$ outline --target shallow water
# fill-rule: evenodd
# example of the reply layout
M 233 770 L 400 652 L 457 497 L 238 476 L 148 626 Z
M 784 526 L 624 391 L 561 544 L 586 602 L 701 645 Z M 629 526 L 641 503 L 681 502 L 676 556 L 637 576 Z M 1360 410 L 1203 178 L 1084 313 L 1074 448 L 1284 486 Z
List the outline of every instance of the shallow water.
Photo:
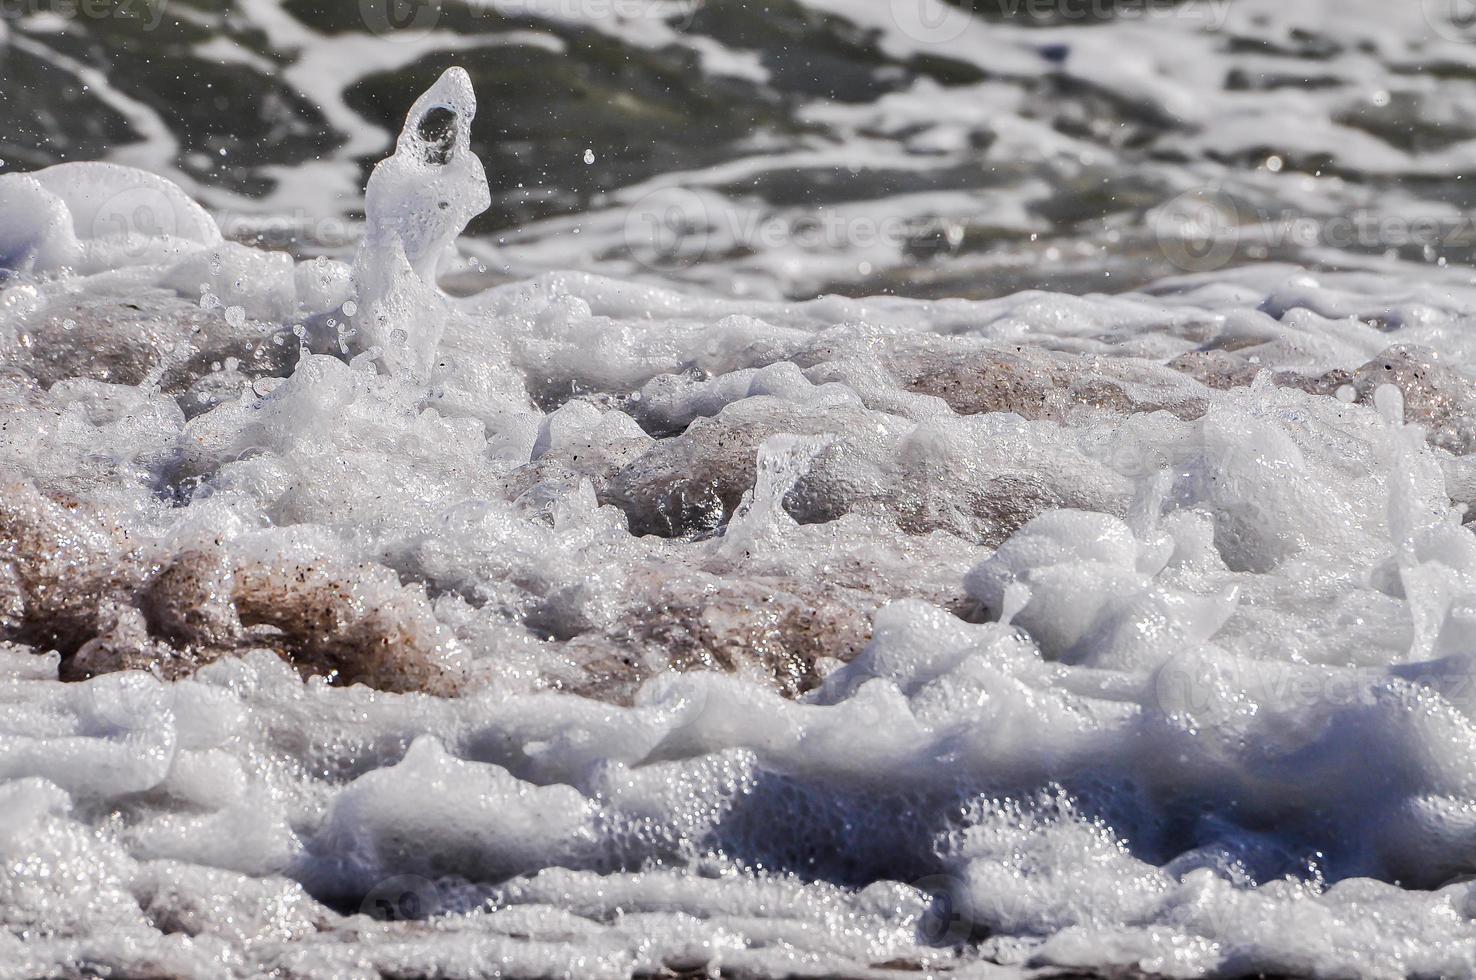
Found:
M 0 976 L 1015 975 L 1074 969 L 1113 975 L 1461 976 L 1476 972 L 1475 540 L 1465 522 L 1476 493 L 1476 288 L 1459 246 L 1469 45 L 1411 4 L 1202 4 L 1041 26 L 990 14 L 922 21 L 842 0 L 773 9 L 761 33 L 741 6 L 642 7 L 637 19 L 543 6 L 442 11 L 430 32 L 394 40 L 256 0 L 221 13 L 173 7 L 147 43 L 194 46 L 239 77 L 290 47 L 285 120 L 269 151 L 230 102 L 178 133 L 125 91 L 148 73 L 123 71 L 77 99 L 121 106 L 139 142 L 73 131 L 102 110 L 50 113 L 13 96 L 7 169 L 31 170 L 70 154 L 144 165 L 181 185 L 100 164 L 0 177 L 0 548 Z M 598 99 L 578 135 L 517 131 L 545 56 L 557 56 L 556 81 L 588 96 L 615 63 L 640 107 L 709 152 L 622 156 L 595 139 Z M 69 44 L 126 45 L 129 27 L 35 16 L 7 22 L 7 70 L 66 71 Z M 792 60 L 806 43 L 825 53 L 837 91 L 812 92 Z M 302 233 L 240 245 L 243 213 Z M 539 184 L 516 172 L 566 146 Z M 919 237 L 863 239 L 893 218 Z M 686 86 L 641 85 L 669 61 Z M 775 25 L 794 24 L 788 49 L 762 47 Z M 324 77 L 353 52 L 356 77 Z

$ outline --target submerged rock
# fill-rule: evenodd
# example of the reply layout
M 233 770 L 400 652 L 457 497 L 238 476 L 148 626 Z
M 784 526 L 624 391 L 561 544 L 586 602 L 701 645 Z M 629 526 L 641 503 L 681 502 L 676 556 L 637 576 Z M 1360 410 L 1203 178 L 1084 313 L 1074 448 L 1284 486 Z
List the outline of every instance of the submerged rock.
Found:
M 1376 390 L 1383 384 L 1393 385 L 1403 394 L 1404 420 L 1422 427 L 1430 444 L 1460 456 L 1476 450 L 1476 380 L 1442 360 L 1436 351 L 1417 345 L 1393 345 L 1356 368 L 1338 368 L 1319 375 L 1275 368 L 1230 351 L 1217 349 L 1187 353 L 1172 360 L 1169 367 L 1182 371 L 1210 387 L 1222 390 L 1248 386 L 1265 370 L 1276 384 L 1372 407 Z
M 1073 408 L 1098 408 L 1121 414 L 1165 410 L 1186 421 L 1200 417 L 1207 407 L 1203 392 L 1160 365 L 1117 357 L 1093 357 L 1018 347 L 1013 349 L 983 348 L 976 344 L 937 341 L 930 345 L 899 350 L 889 358 L 889 366 L 906 390 L 939 397 L 962 416 L 993 412 L 1012 412 L 1026 418 L 1062 421 Z
M 1386 349 L 1344 378 L 1335 373 L 1320 378 L 1323 390 L 1331 389 L 1335 392 L 1345 384 L 1351 385 L 1357 403 L 1372 406 L 1378 387 L 1393 384 L 1403 395 L 1404 421 L 1424 427 L 1429 443 L 1461 456 L 1476 451 L 1476 380 L 1441 359 L 1436 351 L 1416 345 L 1395 345 Z
M 30 376 L 46 387 L 67 379 L 84 378 L 121 385 L 156 386 L 170 395 L 183 395 L 229 362 L 243 379 L 286 375 L 296 358 L 296 342 L 286 344 L 291 333 L 259 320 L 224 315 L 220 309 L 203 309 L 199 304 L 162 290 L 139 289 L 122 296 L 66 297 L 38 310 L 17 326 L 17 345 L 2 358 L 5 364 Z M 189 397 L 180 400 L 191 415 L 210 402 Z
M 135 540 L 92 507 L 75 500 L 50 498 L 27 482 L 12 479 L 0 495 L 0 553 L 4 558 L 0 597 L 3 639 L 62 653 L 62 677 L 80 679 L 119 670 L 144 669 L 172 678 L 187 674 L 225 654 L 260 648 L 272 649 L 307 675 L 321 675 L 340 683 L 363 683 L 383 690 L 421 690 L 453 694 L 461 683 L 454 655 L 421 594 L 405 590 L 388 569 L 296 560 L 287 554 L 263 561 L 229 555 L 218 543 L 189 549 L 171 557 L 155 544 Z
M 882 595 L 763 577 L 716 577 L 708 575 L 681 575 L 656 583 L 602 635 L 584 635 L 570 642 L 565 652 L 580 666 L 585 678 L 568 687 L 581 694 L 618 703 L 630 703 L 638 689 L 653 676 L 668 671 L 713 671 L 745 677 L 793 698 L 816 687 L 823 677 L 824 663 L 850 662 L 870 638 L 870 616 L 886 599 Z

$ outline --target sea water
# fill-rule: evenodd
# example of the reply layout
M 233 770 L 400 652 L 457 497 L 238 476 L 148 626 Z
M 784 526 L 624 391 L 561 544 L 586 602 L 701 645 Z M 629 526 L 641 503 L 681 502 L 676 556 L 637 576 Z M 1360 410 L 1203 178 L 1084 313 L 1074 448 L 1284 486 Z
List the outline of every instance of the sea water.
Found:
M 364 235 L 352 256 L 301 260 L 223 240 L 213 219 L 175 184 L 117 164 L 73 164 L 0 177 L 0 407 L 0 630 L 0 972 L 7 976 L 886 975 L 905 969 L 990 977 L 1060 966 L 1166 975 L 1463 975 L 1476 971 L 1476 667 L 1476 541 L 1465 524 L 1476 490 L 1471 276 L 1436 265 L 1309 270 L 1269 261 L 1179 276 L 1113 295 L 1027 291 L 987 300 L 733 298 L 581 272 L 544 273 L 453 299 L 437 286 L 447 248 L 490 198 L 467 134 L 477 107 L 467 75 L 453 68 L 410 108 L 400 139 L 369 180 Z

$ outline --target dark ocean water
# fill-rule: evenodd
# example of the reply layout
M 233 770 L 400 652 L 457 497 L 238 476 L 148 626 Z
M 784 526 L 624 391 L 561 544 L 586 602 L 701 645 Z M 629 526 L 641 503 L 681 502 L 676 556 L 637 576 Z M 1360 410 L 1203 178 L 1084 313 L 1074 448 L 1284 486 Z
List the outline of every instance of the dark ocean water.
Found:
M 543 0 L 477 3 L 419 0 L 58 3 L 30 0 L 5 7 L 0 140 L 4 169 L 28 169 L 63 160 L 109 158 L 171 175 L 212 207 L 228 235 L 301 253 L 343 251 L 357 236 L 362 181 L 397 129 L 408 101 L 452 62 L 466 66 L 483 101 L 472 136 L 492 182 L 493 205 L 471 228 L 481 243 L 463 286 L 562 266 L 699 282 L 725 292 L 804 297 L 822 292 L 989 296 L 1037 286 L 1075 292 L 1122 290 L 1168 274 L 1274 257 L 1338 268 L 1383 259 L 1466 263 L 1476 236 L 1465 217 L 1476 134 L 1476 43 L 1457 3 L 1306 0 L 958 0 Z

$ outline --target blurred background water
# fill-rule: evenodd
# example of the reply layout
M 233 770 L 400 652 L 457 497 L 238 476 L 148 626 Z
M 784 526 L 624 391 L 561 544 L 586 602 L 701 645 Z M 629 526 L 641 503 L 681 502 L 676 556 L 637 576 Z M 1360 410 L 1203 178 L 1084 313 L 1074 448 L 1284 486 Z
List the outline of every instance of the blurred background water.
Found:
M 981 297 L 1031 288 L 1112 293 L 1170 276 L 1274 257 L 1327 269 L 1471 262 L 1468 173 L 1476 161 L 1476 32 L 1467 0 L 734 0 L 2 0 L 0 34 L 0 171 L 28 170 L 65 160 L 108 159 L 148 168 L 180 182 L 212 210 L 231 238 L 302 254 L 345 254 L 357 238 L 364 178 L 389 148 L 409 103 L 449 64 L 466 66 L 481 98 L 473 135 L 494 195 L 447 280 L 457 290 L 552 268 L 579 268 L 765 297 L 805 297 L 824 292 Z

